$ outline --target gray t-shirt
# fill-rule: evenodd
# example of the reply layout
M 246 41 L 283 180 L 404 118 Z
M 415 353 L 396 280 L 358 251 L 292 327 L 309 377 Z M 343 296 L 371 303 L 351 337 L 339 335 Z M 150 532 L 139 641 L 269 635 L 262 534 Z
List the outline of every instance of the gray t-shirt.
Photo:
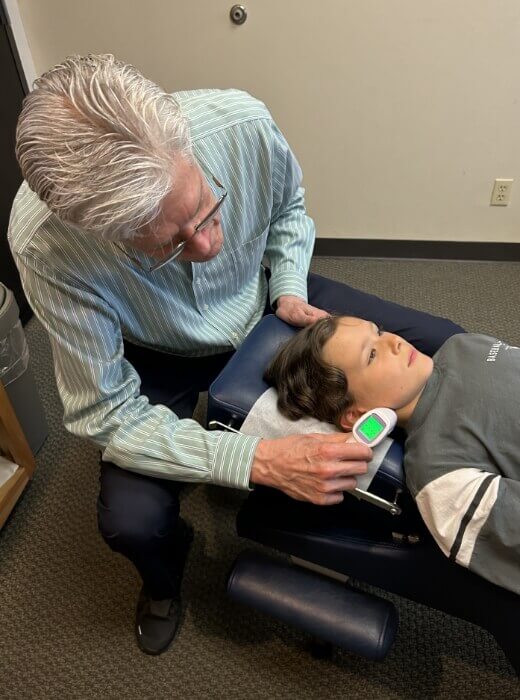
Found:
M 431 533 L 446 556 L 504 588 L 520 594 L 520 349 L 494 338 L 477 334 L 460 334 L 450 338 L 434 356 L 434 369 L 408 425 L 404 462 L 408 486 Z

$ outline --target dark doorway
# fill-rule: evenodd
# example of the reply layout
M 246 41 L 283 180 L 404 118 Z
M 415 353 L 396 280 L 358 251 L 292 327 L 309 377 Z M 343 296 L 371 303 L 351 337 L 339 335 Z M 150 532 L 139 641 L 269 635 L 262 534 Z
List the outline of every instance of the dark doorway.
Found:
M 0 171 L 1 175 L 0 198 L 0 281 L 12 290 L 20 308 L 20 316 L 24 322 L 30 317 L 31 311 L 23 293 L 19 277 L 7 243 L 7 230 L 10 211 L 15 194 L 22 181 L 22 177 L 14 154 L 16 124 L 24 96 L 28 91 L 22 71 L 12 35 L 2 3 L 0 1 L 0 83 L 2 87 L 2 96 L 0 108 Z

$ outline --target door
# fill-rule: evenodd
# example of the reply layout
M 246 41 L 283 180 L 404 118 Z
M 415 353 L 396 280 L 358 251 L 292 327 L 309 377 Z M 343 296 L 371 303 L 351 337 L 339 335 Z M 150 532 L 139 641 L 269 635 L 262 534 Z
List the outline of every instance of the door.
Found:
M 14 153 L 16 123 L 27 89 L 3 6 L 0 1 L 0 84 L 2 88 L 2 97 L 0 103 L 0 281 L 12 290 L 20 308 L 21 321 L 27 321 L 31 314 L 31 310 L 23 293 L 18 273 L 7 243 L 7 229 L 11 205 L 22 178 Z

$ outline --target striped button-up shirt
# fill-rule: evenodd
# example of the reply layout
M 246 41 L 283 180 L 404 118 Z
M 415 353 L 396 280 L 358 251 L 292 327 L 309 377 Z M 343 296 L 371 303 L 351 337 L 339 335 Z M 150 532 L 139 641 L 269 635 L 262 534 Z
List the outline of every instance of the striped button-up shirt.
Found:
M 190 124 L 194 156 L 204 169 L 218 176 L 229 192 L 222 209 L 223 249 L 214 259 L 203 263 L 171 262 L 151 274 L 140 269 L 111 242 L 67 226 L 23 183 L 14 201 L 9 227 L 9 240 L 27 298 L 50 337 L 58 389 L 63 403 L 65 427 L 75 434 L 92 439 L 102 450 L 104 460 L 146 475 L 183 481 L 202 481 L 247 489 L 258 437 L 205 430 L 193 419 L 180 419 L 164 405 L 150 405 L 148 398 L 140 393 L 140 377 L 123 355 L 123 340 L 180 356 L 204 356 L 236 349 L 262 316 L 269 289 L 261 263 L 266 254 L 271 268 L 269 287 L 272 302 L 285 293 L 307 299 L 307 275 L 315 234 L 313 222 L 306 214 L 299 165 L 264 104 L 245 93 L 235 90 L 199 90 L 174 94 Z

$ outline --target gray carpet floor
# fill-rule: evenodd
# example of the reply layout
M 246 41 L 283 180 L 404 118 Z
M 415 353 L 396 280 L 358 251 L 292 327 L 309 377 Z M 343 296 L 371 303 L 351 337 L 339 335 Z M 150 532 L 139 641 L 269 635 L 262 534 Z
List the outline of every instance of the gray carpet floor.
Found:
M 98 486 L 98 449 L 66 433 L 61 424 L 61 409 L 54 381 L 48 340 L 39 323 L 33 318 L 26 327 L 32 364 L 48 419 L 51 434 L 38 455 L 36 476 L 0 533 L 0 698 L 356 698 L 520 698 L 517 677 L 494 639 L 482 629 L 419 605 L 389 595 L 399 609 L 400 626 L 395 645 L 384 663 L 375 664 L 338 649 L 329 660 L 318 660 L 309 655 L 307 636 L 226 599 L 225 577 L 236 555 L 251 544 L 236 537 L 233 521 L 244 494 L 214 487 L 187 487 L 182 502 L 182 513 L 195 524 L 196 534 L 184 581 L 185 620 L 175 645 L 161 657 L 149 657 L 138 651 L 133 634 L 134 606 L 140 585 L 136 572 L 125 559 L 110 552 L 97 532 L 95 504 Z M 520 264 L 317 258 L 313 264 L 314 271 L 399 302 L 454 319 L 471 331 L 482 331 L 520 345 Z M 204 396 L 197 411 L 204 411 Z

